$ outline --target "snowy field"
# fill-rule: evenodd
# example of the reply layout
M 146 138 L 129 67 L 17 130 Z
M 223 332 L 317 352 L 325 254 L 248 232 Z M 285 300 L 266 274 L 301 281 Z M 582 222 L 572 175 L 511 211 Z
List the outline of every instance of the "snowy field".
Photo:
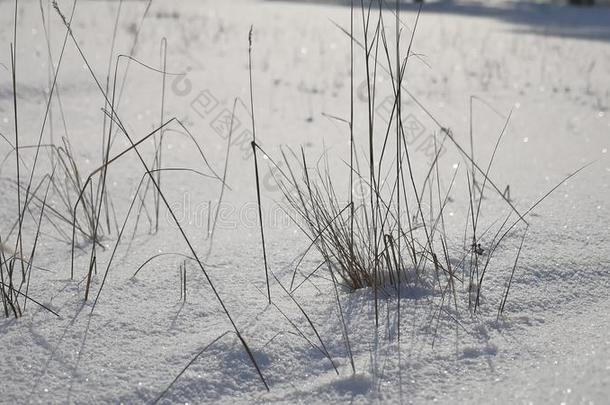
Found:
M 289 168 L 280 162 L 289 148 L 332 173 L 338 201 L 349 202 L 350 109 L 353 104 L 356 156 L 367 165 L 369 115 L 360 2 L 354 12 L 354 98 L 350 99 L 350 6 L 342 1 L 186 0 L 123 1 L 91 0 L 72 0 L 19 1 L 14 34 L 14 1 L 0 1 L 0 228 L 3 278 L 13 261 L 17 288 L 22 281 L 22 262 L 28 270 L 18 300 L 23 316 L 6 311 L 0 320 L 0 403 L 502 403 L 605 404 L 610 396 L 610 47 L 610 6 L 574 7 L 505 1 L 473 2 L 459 0 L 425 4 L 416 26 L 417 7 L 408 3 L 400 10 L 401 54 L 407 56 L 412 30 L 416 29 L 404 75 L 401 107 L 414 179 L 419 186 L 432 166 L 435 179 L 422 194 L 422 218 L 439 217 L 439 198 L 446 197 L 441 220 L 448 259 L 457 273 L 452 295 L 435 286 L 409 285 L 351 291 L 326 268 L 319 253 L 292 220 L 276 178 Z M 73 249 L 71 215 L 78 193 L 60 162 L 67 160 L 81 187 L 92 172 L 95 186 L 86 189 L 85 200 L 98 191 L 106 134 L 111 131 L 110 158 L 131 147 L 128 139 L 108 117 L 117 55 L 134 55 L 119 60 L 113 104 L 125 130 L 138 141 L 175 116 L 163 133 L 162 164 L 161 188 L 184 233 L 180 232 L 168 208 L 157 198 L 143 164 L 132 148 L 109 166 L 96 245 L 78 228 Z M 392 125 L 395 19 L 391 3 L 383 10 L 391 63 L 379 40 L 374 109 L 376 143 Z M 473 161 L 485 171 L 494 155 L 488 175 L 504 196 L 487 184 L 480 209 L 480 259 L 489 263 L 475 311 L 464 256 L 472 260 L 471 225 Z M 268 304 L 252 147 L 248 54 L 251 25 L 253 99 L 256 122 L 260 191 L 272 305 Z M 512 210 L 507 201 L 528 221 L 527 233 L 520 222 L 489 258 L 495 234 Z M 137 147 L 148 166 L 156 164 L 158 132 Z M 30 208 L 23 210 L 22 232 L 18 223 L 37 150 Z M 21 165 L 16 166 L 14 90 L 16 86 Z M 16 35 L 15 87 L 12 79 L 11 47 Z M 18 232 L 22 234 L 23 261 L 15 260 Z M 246 350 L 245 341 L 268 387 L 267 391 Z M 503 314 L 497 314 L 514 270 Z M 561 185 L 529 213 L 528 209 L 557 185 Z M 380 12 L 373 6 L 371 36 Z M 202 263 L 194 262 L 184 235 Z M 70 37 L 59 13 L 72 24 Z M 366 207 L 371 195 L 356 193 Z M 58 181 L 45 192 L 51 173 Z M 80 227 L 89 227 L 80 210 Z M 95 245 L 95 265 L 89 265 Z

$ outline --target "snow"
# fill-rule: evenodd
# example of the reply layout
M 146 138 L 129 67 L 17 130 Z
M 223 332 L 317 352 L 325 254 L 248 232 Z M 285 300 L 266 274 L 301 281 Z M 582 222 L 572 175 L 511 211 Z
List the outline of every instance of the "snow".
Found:
M 268 306 L 256 206 L 252 157 L 249 143 L 248 30 L 254 25 L 253 70 L 257 136 L 271 158 L 279 156 L 280 146 L 303 147 L 311 160 L 328 150 L 333 168 L 344 175 L 343 159 L 350 155 L 346 125 L 330 117 L 349 117 L 349 40 L 334 24 L 349 27 L 349 7 L 333 2 L 235 0 L 226 2 L 186 0 L 179 2 L 154 2 L 144 23 L 136 58 L 155 67 L 159 65 L 159 44 L 164 35 L 168 41 L 168 72 L 188 74 L 167 77 L 166 119 L 174 115 L 186 121 L 216 171 L 223 168 L 227 136 L 215 132 L 216 118 L 231 109 L 236 96 L 238 125 L 232 144 L 225 195 L 213 244 L 206 238 L 209 204 L 218 204 L 219 183 L 191 174 L 165 174 L 164 183 L 171 204 L 205 264 L 205 268 L 261 367 L 271 391 L 266 391 L 241 344 L 231 327 L 202 272 L 192 262 L 187 264 L 187 299 L 181 301 L 179 266 L 190 252 L 164 209 L 159 233 L 149 234 L 149 223 L 144 218 L 132 240 L 133 222 L 127 229 L 127 242 L 121 244 L 93 314 L 93 299 L 84 300 L 89 254 L 77 251 L 74 280 L 70 279 L 70 244 L 49 223 L 44 223 L 34 265 L 45 270 L 34 270 L 29 294 L 59 313 L 60 318 L 29 302 L 23 318 L 0 319 L 0 401 L 4 403 L 152 403 L 199 352 L 210 345 L 160 399 L 160 403 L 429 403 L 605 403 L 610 395 L 610 155 L 610 7 L 580 8 L 501 1 L 484 4 L 466 1 L 440 2 L 424 6 L 413 49 L 421 57 L 408 61 L 407 88 L 464 146 L 468 145 L 469 100 L 472 95 L 476 158 L 485 167 L 509 112 L 513 111 L 490 177 L 502 188 L 509 184 L 514 204 L 523 212 L 570 173 L 589 162 L 596 162 L 563 185 L 528 216 L 530 226 L 503 317 L 497 318 L 497 306 L 520 243 L 521 231 L 512 234 L 493 260 L 480 311 L 475 316 L 462 304 L 459 311 L 437 311 L 442 295 L 431 290 L 402 289 L 401 340 L 397 342 L 396 296 L 382 300 L 380 323 L 376 329 L 371 291 L 339 292 L 356 368 L 352 371 L 333 290 L 326 273 L 302 284 L 294 296 L 315 325 L 338 370 L 316 346 L 320 343 L 300 310 L 275 282 L 271 289 L 274 305 Z M 99 167 L 104 101 L 71 41 L 58 76 L 68 135 L 54 104 L 55 143 L 67 135 L 84 176 Z M 48 94 L 47 50 L 38 2 L 19 1 L 18 79 L 21 144 L 36 144 Z M 267 159 L 260 159 L 269 267 L 286 286 L 307 241 L 278 207 L 281 197 Z M 99 79 L 105 76 L 118 1 L 78 2 L 72 30 Z M 160 75 L 132 64 L 118 114 L 138 139 L 160 123 Z M 12 40 L 13 2 L 0 2 L 0 133 L 13 139 L 13 118 L 9 44 Z M 132 153 L 109 169 L 109 189 L 121 223 L 144 170 Z M 176 131 L 166 132 L 166 167 L 189 167 L 208 172 L 192 142 Z M 0 168 L 0 235 L 4 236 L 15 220 L 14 156 Z M 422 136 L 414 141 L 416 172 L 422 173 L 430 162 L 422 142 L 440 128 L 408 98 L 402 112 L 422 128 Z M 123 2 L 114 55 L 129 52 L 135 27 L 145 9 L 145 2 Z M 453 190 L 445 225 L 460 246 L 468 194 L 463 183 Z M 490 192 L 482 207 L 483 227 L 508 214 L 505 202 Z M 467 165 L 450 144 L 439 165 L 446 188 L 454 171 Z M 97 295 L 116 236 L 115 231 L 105 237 L 92 290 Z M 51 48 L 56 63 L 65 31 L 51 7 Z M 366 106 L 357 92 L 357 137 L 365 136 Z M 408 5 L 401 15 L 406 27 L 412 27 L 416 9 Z M 302 261 L 303 273 L 310 273 L 318 263 L 312 256 Z M 119 136 L 112 150 L 117 153 L 129 144 Z M 139 266 L 158 253 L 169 253 L 150 262 L 134 277 Z M 356 61 L 357 86 L 363 80 L 362 66 Z M 72 2 L 60 0 L 59 6 L 66 15 Z M 152 157 L 153 146 L 143 145 L 142 152 Z M 0 154 L 10 152 L 3 142 Z

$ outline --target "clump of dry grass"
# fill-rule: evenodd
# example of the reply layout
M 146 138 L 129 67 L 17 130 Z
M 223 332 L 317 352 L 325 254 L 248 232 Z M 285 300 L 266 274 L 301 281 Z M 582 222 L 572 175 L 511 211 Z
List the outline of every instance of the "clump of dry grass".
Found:
M 61 52 L 56 64 L 52 62 L 47 25 L 45 31 L 49 51 L 49 92 L 46 102 L 46 108 L 37 142 L 26 146 L 22 144 L 18 126 L 17 63 L 11 46 L 14 116 L 14 143 L 1 136 L 11 147 L 8 157 L 14 155 L 17 209 L 16 224 L 7 237 L 15 243 L 10 245 L 0 236 L 0 294 L 5 315 L 22 316 L 27 302 L 31 301 L 58 315 L 28 295 L 34 258 L 44 220 L 61 230 L 55 222 L 59 219 L 72 228 L 72 237 L 62 234 L 72 245 L 71 279 L 75 276 L 75 250 L 91 251 L 86 273 L 85 301 L 89 298 L 100 257 L 98 249 L 106 249 L 101 242 L 105 234 L 117 230 L 117 239 L 91 310 L 94 310 L 106 281 L 118 246 L 122 243 L 124 232 L 132 213 L 138 212 L 135 228 L 142 211 L 149 212 L 145 205 L 149 189 L 152 197 L 154 219 L 150 220 L 152 230 L 158 232 L 160 211 L 166 210 L 183 239 L 193 261 L 204 276 L 264 386 L 268 389 L 267 383 L 257 362 L 185 230 L 168 201 L 168 197 L 161 187 L 162 181 L 161 174 L 170 171 L 192 173 L 221 182 L 225 190 L 224 178 L 217 175 L 208 163 L 201 147 L 191 133 L 177 118 L 165 118 L 165 89 L 167 58 L 167 42 L 163 40 L 161 46 L 161 71 L 133 58 L 141 28 L 152 2 L 148 0 L 144 13 L 135 33 L 130 55 L 117 55 L 113 73 L 114 43 L 122 4 L 117 7 L 113 38 L 105 84 L 96 74 L 78 41 L 72 22 L 77 1 L 73 3 L 70 13 L 65 14 L 55 0 L 51 5 L 59 16 L 65 30 Z M 73 45 L 104 100 L 101 160 L 99 167 L 83 178 L 66 135 L 60 148 L 53 143 L 53 129 L 47 125 L 52 116 L 52 102 L 59 92 L 57 80 L 65 49 L 68 44 Z M 117 111 L 127 76 L 127 70 L 131 63 L 162 75 L 161 109 L 159 126 L 151 132 L 138 139 L 127 129 Z M 120 229 L 107 188 L 109 170 L 114 167 L 114 163 L 130 155 L 140 163 L 144 173 Z M 199 153 L 209 174 L 191 168 L 169 168 L 163 166 L 163 139 L 169 126 L 178 127 L 174 132 L 185 134 L 191 141 Z M 53 174 L 47 174 L 37 183 L 41 170 L 42 150 L 48 150 Z M 155 153 L 151 164 L 141 149 L 142 144 L 151 141 L 155 145 Z M 116 137 L 124 136 L 130 144 L 120 152 L 111 151 Z M 35 151 L 33 162 L 26 164 L 22 155 L 23 150 Z M 51 192 L 60 202 L 51 208 L 46 202 Z M 127 62 L 122 81 L 119 80 L 118 68 L 121 61 Z M 13 42 L 16 49 L 18 5 L 15 1 L 15 30 Z M 186 300 L 186 267 L 183 275 L 182 294 Z M 51 136 L 51 144 L 44 144 L 42 140 L 48 130 Z M 26 243 L 31 250 L 25 255 Z M 30 180 L 24 182 L 25 172 Z M 44 9 L 40 8 L 45 22 Z M 114 230 L 110 224 L 114 218 Z
M 407 140 L 401 114 L 403 80 L 415 31 L 411 35 L 407 54 L 403 59 L 400 54 L 399 10 L 396 8 L 396 37 L 395 52 L 391 52 L 386 35 L 386 27 L 380 3 L 376 20 L 373 15 L 376 11 L 361 5 L 363 37 L 362 43 L 355 38 L 353 25 L 354 9 L 352 4 L 352 23 L 348 35 L 350 39 L 352 72 L 355 57 L 353 53 L 354 42 L 364 49 L 365 78 L 368 108 L 366 167 L 361 168 L 358 162 L 356 141 L 354 137 L 354 106 L 352 77 L 350 120 L 346 121 L 350 129 L 349 194 L 346 198 L 338 193 L 334 184 L 337 180 L 331 172 L 327 153 L 314 166 L 309 163 L 302 149 L 300 155 L 291 150 L 289 154 L 283 153 L 282 161 L 287 170 L 276 170 L 276 179 L 291 210 L 297 214 L 295 219 L 342 284 L 352 289 L 373 288 L 376 296 L 387 287 L 406 285 L 431 288 L 436 285 L 454 285 L 458 277 L 450 261 L 443 216 L 455 175 L 448 190 L 441 191 L 438 163 L 441 149 L 450 135 L 447 130 L 435 146 L 436 154 L 422 184 L 416 184 L 412 161 L 413 157 Z M 383 65 L 391 77 L 394 103 L 389 121 L 377 126 L 374 116 L 377 87 L 377 69 Z M 436 213 L 428 217 L 427 208 L 435 206 Z M 430 201 L 423 201 L 429 191 Z M 359 199 L 355 195 L 366 196 Z
M 103 199 L 105 193 L 108 170 L 113 163 L 130 153 L 134 153 L 144 172 L 143 180 L 147 180 L 155 194 L 155 211 L 158 215 L 157 203 L 166 210 L 172 223 L 178 231 L 190 256 L 204 276 L 212 291 L 213 295 L 233 329 L 247 355 L 266 389 L 269 388 L 257 361 L 220 294 L 198 254 L 195 246 L 187 234 L 183 225 L 169 202 L 167 194 L 161 188 L 159 172 L 171 170 L 194 172 L 224 182 L 210 167 L 202 150 L 189 130 L 175 117 L 168 120 L 142 138 L 137 140 L 124 124 L 116 108 L 123 87 L 118 85 L 118 67 L 121 60 L 126 60 L 128 65 L 131 61 L 148 70 L 162 74 L 164 80 L 167 73 L 143 63 L 128 55 L 119 55 L 116 60 L 111 88 L 105 88 L 91 66 L 66 18 L 62 18 L 67 29 L 67 35 L 78 52 L 99 92 L 104 99 L 107 107 L 104 111 L 109 120 L 108 131 L 105 137 L 102 165 L 91 173 L 85 182 L 79 198 L 74 207 L 77 207 L 82 196 L 93 179 L 99 177 L 97 189 L 97 200 L 94 238 L 97 238 Z M 190 137 L 206 165 L 212 171 L 213 177 L 193 169 L 183 168 L 160 168 L 162 158 L 159 154 L 164 130 L 171 125 L 176 125 Z M 122 239 L 124 230 L 138 196 L 134 196 L 105 271 L 101 285 L 92 308 L 94 310 L 110 270 L 111 262 Z M 156 135 L 159 135 L 155 157 L 152 164 L 148 163 L 139 146 Z M 87 299 L 90 291 L 93 274 L 97 264 L 96 244 L 93 243 L 86 279 L 85 299 Z M 130 146 L 111 158 L 110 153 L 112 138 L 116 135 L 123 135 Z M 140 26 L 149 10 L 151 1 L 149 0 Z M 166 65 L 163 48 L 162 65 Z M 63 16 L 59 7 L 55 4 L 57 12 Z M 135 195 L 137 195 L 143 183 L 142 180 Z M 163 109 L 164 90 L 161 104 Z
M 350 30 L 342 29 L 351 43 L 351 100 L 349 121 L 337 118 L 348 126 L 350 139 L 349 161 L 345 160 L 350 179 L 347 196 L 335 186 L 346 178 L 329 164 L 330 157 L 326 151 L 312 164 L 303 151 L 282 151 L 281 165 L 268 157 L 274 167 L 273 173 L 286 201 L 286 210 L 311 242 L 303 257 L 315 247 L 321 258 L 321 263 L 305 280 L 316 272 L 327 269 L 335 285 L 342 285 L 351 290 L 370 288 L 374 292 L 376 324 L 379 319 L 378 300 L 382 297 L 396 296 L 399 321 L 401 291 L 406 287 L 427 290 L 442 297 L 440 306 L 452 305 L 457 311 L 459 297 L 463 296 L 470 311 L 477 312 L 481 304 L 482 291 L 494 256 L 508 235 L 519 229 L 529 227 L 526 216 L 565 181 L 578 173 L 584 166 L 568 176 L 522 214 L 514 205 L 508 192 L 503 192 L 492 180 L 493 164 L 510 121 L 510 113 L 485 166 L 474 159 L 473 132 L 469 154 L 456 140 L 452 132 L 441 124 L 404 86 L 406 66 L 413 55 L 412 46 L 421 10 L 417 14 L 405 56 L 401 56 L 401 25 L 399 3 L 394 10 L 396 37 L 394 44 L 389 44 L 381 2 L 361 2 L 362 38 L 357 40 L 354 33 L 354 6 L 352 1 Z M 407 140 L 401 100 L 409 96 L 439 128 L 434 137 L 434 157 L 423 163 Z M 363 50 L 368 118 L 366 125 L 365 152 L 359 157 L 355 131 L 353 85 L 354 59 L 354 43 Z M 463 177 L 467 192 L 460 195 L 452 195 L 458 180 L 459 166 L 448 179 L 442 179 L 440 162 L 441 150 L 452 145 L 465 163 L 466 173 Z M 509 213 L 498 226 L 482 231 L 480 217 L 488 189 L 492 189 L 500 200 L 505 202 Z M 375 120 L 376 100 L 381 98 L 377 76 L 378 69 L 390 75 L 393 104 L 390 119 L 386 121 Z M 466 225 L 462 232 L 470 243 L 462 245 L 454 242 L 449 235 L 458 234 L 458 230 L 446 228 L 445 212 L 451 200 L 461 200 Z M 526 236 L 524 232 L 498 306 L 498 317 L 503 313 Z M 301 259 L 294 270 L 290 288 L 293 289 Z M 377 12 L 372 3 L 379 4 Z M 359 165 L 359 158 L 367 163 Z
M 55 175 L 54 167 L 50 174 L 45 174 L 37 185 L 33 183 L 41 146 L 42 130 L 36 149 L 36 153 L 33 164 L 28 168 L 24 163 L 20 153 L 21 143 L 19 120 L 17 74 L 18 70 L 17 57 L 17 47 L 18 1 L 15 2 L 13 21 L 14 25 L 13 37 L 10 49 L 12 88 L 14 139 L 14 144 L 2 135 L 3 140 L 8 143 L 15 156 L 15 174 L 13 179 L 16 184 L 16 208 L 15 223 L 11 228 L 7 235 L 0 235 L 0 294 L 5 317 L 12 315 L 16 317 L 22 316 L 29 300 L 56 315 L 58 314 L 46 306 L 29 296 L 29 290 L 34 259 L 38 245 L 50 187 Z M 40 213 L 34 212 L 31 206 L 32 197 L 38 190 L 42 190 L 43 196 L 40 200 Z M 29 169 L 29 179 L 24 187 L 22 183 L 22 176 L 27 174 Z M 25 244 L 26 239 L 30 240 L 30 250 L 28 255 Z M 14 240 L 14 246 L 9 244 L 2 236 Z M 22 194 L 22 187 L 26 190 Z

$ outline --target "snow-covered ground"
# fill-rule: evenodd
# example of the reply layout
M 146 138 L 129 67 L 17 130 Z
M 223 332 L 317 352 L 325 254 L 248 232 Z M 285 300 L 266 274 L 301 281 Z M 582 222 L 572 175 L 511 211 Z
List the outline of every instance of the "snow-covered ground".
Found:
M 595 162 L 559 188 L 529 216 L 530 225 L 503 316 L 497 319 L 497 308 L 520 241 L 520 234 L 512 236 L 492 260 L 480 311 L 440 311 L 441 294 L 404 289 L 402 296 L 401 340 L 397 341 L 395 298 L 382 300 L 380 324 L 375 328 L 372 291 L 338 291 L 357 372 L 352 372 L 332 284 L 324 272 L 302 284 L 293 296 L 312 320 L 337 368 L 311 344 L 320 342 L 300 310 L 275 281 L 270 288 L 274 305 L 268 306 L 259 232 L 249 129 L 248 32 L 253 25 L 253 72 L 257 138 L 269 156 L 280 157 L 280 146 L 302 147 L 312 161 L 326 151 L 340 179 L 337 189 L 348 193 L 343 159 L 349 158 L 349 130 L 338 118 L 350 118 L 350 40 L 338 26 L 349 30 L 350 9 L 340 2 L 183 0 L 178 2 L 153 1 L 139 37 L 135 58 L 158 69 L 161 39 L 167 37 L 167 72 L 184 74 L 167 76 L 164 118 L 178 116 L 193 133 L 215 171 L 223 171 L 227 138 L 220 121 L 238 99 L 224 195 L 213 245 L 207 237 L 210 214 L 218 204 L 219 183 L 192 173 L 168 172 L 163 177 L 164 191 L 270 386 L 267 392 L 234 333 L 201 270 L 187 262 L 187 299 L 181 300 L 179 267 L 184 260 L 173 253 L 191 255 L 166 210 L 162 210 L 160 232 L 150 233 L 149 213 L 144 211 L 136 233 L 131 220 L 92 314 L 92 298 L 84 300 L 90 245 L 77 248 L 74 279 L 70 280 L 70 226 L 43 222 L 28 294 L 59 313 L 59 318 L 30 302 L 22 318 L 0 319 L 0 403 L 153 403 L 197 353 L 208 346 L 162 397 L 160 403 L 244 402 L 317 403 L 608 403 L 610 386 L 610 7 L 578 8 L 499 1 L 483 4 L 465 1 L 433 3 L 423 7 L 406 73 L 405 86 L 427 112 L 405 95 L 402 115 L 418 129 L 412 140 L 414 171 L 423 177 L 430 163 L 429 139 L 443 127 L 450 128 L 459 144 L 469 148 L 469 103 L 472 95 L 475 159 L 485 167 L 508 115 L 513 114 L 489 175 L 499 187 L 509 186 L 513 202 L 523 212 L 571 172 L 589 162 Z M 53 142 L 68 138 L 83 178 L 101 165 L 104 100 L 72 41 L 68 40 L 58 79 L 63 115 L 56 100 L 52 109 Z M 48 53 L 39 1 L 19 1 L 17 67 L 21 145 L 35 145 L 42 124 L 49 85 Z M 308 242 L 277 205 L 282 200 L 267 159 L 261 159 L 262 198 L 270 269 L 286 286 Z M 119 1 L 78 1 L 71 30 L 104 88 Z M 131 63 L 117 114 L 137 139 L 160 125 L 161 74 Z M 0 134 L 14 140 L 9 44 L 13 41 L 13 1 L 0 2 Z M 122 223 L 144 170 L 133 152 L 110 167 L 108 185 L 118 223 Z M 210 172 L 187 137 L 174 125 L 165 135 L 164 166 Z M 0 236 L 6 237 L 16 217 L 14 154 L 0 167 Z M 444 224 L 459 258 L 469 198 L 464 180 L 451 193 Z M 113 55 L 129 53 L 147 2 L 124 1 L 121 10 Z M 362 50 L 356 46 L 356 138 L 366 137 L 366 99 L 363 89 Z M 55 64 L 66 33 L 54 8 L 41 1 Z M 445 190 L 456 168 L 464 179 L 466 162 L 449 142 L 438 165 Z M 480 214 L 486 226 L 504 218 L 509 212 L 505 202 L 490 191 Z M 93 298 L 99 289 L 117 233 L 114 229 L 101 242 L 109 249 L 99 253 L 98 272 L 92 279 Z M 417 11 L 409 4 L 401 12 L 405 48 Z M 383 107 L 389 76 L 380 71 L 379 120 L 389 119 Z M 302 262 L 303 275 L 312 272 L 318 262 L 313 254 Z M 112 148 L 115 154 L 129 145 L 120 134 Z M 36 175 L 41 177 L 50 166 L 46 152 Z M 68 18 L 73 2 L 64 0 L 58 6 Z M 158 253 L 172 253 L 156 258 L 133 277 L 139 266 Z M 34 229 L 27 229 L 24 244 L 31 247 Z M 141 150 L 152 161 L 153 147 L 146 143 Z M 23 150 L 24 161 L 31 162 L 34 150 Z M 62 206 L 51 192 L 50 206 Z M 47 127 L 43 144 L 52 141 Z M 11 150 L 2 142 L 2 157 Z M 391 26 L 393 14 L 383 11 Z

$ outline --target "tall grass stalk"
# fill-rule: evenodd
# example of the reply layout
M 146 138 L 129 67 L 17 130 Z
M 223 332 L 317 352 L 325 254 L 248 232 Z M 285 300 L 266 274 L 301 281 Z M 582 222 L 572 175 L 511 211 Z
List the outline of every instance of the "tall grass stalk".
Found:
M 249 43 L 248 54 L 249 84 L 250 94 L 251 124 L 252 124 L 252 140 L 251 145 L 254 157 L 254 164 L 256 184 L 257 204 L 262 246 L 265 275 L 267 290 L 268 303 L 271 304 L 271 294 L 269 280 L 269 274 L 265 238 L 261 201 L 259 170 L 257 153 L 256 130 L 254 104 L 253 88 L 252 73 L 252 58 L 253 36 L 253 25 L 249 32 L 248 39 Z

